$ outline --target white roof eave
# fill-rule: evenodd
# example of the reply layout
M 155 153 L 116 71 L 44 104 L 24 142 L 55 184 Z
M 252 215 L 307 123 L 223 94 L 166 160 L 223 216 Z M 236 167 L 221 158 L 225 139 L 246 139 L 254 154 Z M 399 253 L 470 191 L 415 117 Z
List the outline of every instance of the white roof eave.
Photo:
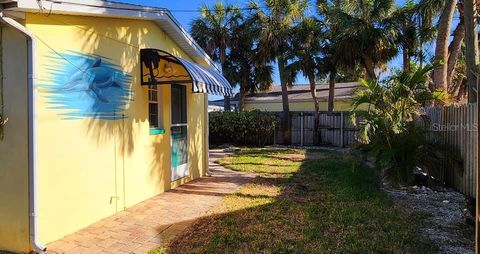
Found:
M 112 2 L 92 0 L 41 0 L 43 8 L 50 13 L 72 15 L 106 17 L 131 19 L 150 20 L 154 21 L 187 55 L 197 62 L 205 62 L 211 66 L 218 70 L 218 68 L 208 55 L 195 41 L 167 9 L 146 7 L 134 5 Z M 16 0 L 16 7 L 9 8 L 9 10 L 24 12 L 39 12 L 40 8 L 37 0 Z

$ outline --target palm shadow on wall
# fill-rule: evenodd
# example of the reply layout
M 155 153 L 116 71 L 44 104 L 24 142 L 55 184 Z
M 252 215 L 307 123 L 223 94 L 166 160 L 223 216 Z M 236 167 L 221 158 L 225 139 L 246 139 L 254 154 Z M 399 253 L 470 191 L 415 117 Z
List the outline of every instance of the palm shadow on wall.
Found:
M 76 36 L 75 40 L 84 42 L 78 52 L 55 49 L 51 51 L 48 71 L 54 79 L 47 84 L 40 84 L 45 92 L 41 93 L 47 100 L 49 110 L 54 110 L 61 119 L 67 121 L 83 121 L 85 132 L 77 135 L 85 135 L 88 140 L 93 142 L 100 148 L 111 148 L 112 156 L 104 159 L 112 161 L 112 166 L 117 173 L 123 170 L 135 171 L 135 163 L 131 165 L 125 165 L 126 159 L 133 156 L 136 149 L 144 149 L 146 141 L 142 138 L 145 134 L 139 132 L 145 130 L 148 123 L 148 104 L 134 102 L 148 102 L 146 87 L 140 87 L 140 61 L 139 56 L 140 48 L 144 46 L 147 36 L 151 36 L 146 28 L 128 24 L 140 21 L 120 20 L 110 27 L 111 20 L 102 18 L 92 18 L 96 22 L 84 18 L 57 16 L 53 15 L 45 18 L 54 25 L 74 27 Z M 152 149 L 146 149 L 146 153 L 154 159 L 150 166 L 151 175 L 156 177 L 152 180 L 158 186 L 162 186 L 165 172 L 162 172 L 163 151 L 159 147 L 158 142 L 151 142 Z M 106 25 L 97 26 L 98 23 Z M 72 145 L 73 151 L 76 146 Z

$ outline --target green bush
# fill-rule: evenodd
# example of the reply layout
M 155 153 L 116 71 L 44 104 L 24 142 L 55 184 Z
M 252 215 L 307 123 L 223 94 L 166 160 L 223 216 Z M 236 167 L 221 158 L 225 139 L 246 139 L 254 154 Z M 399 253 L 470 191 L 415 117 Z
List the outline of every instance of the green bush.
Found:
M 276 115 L 255 110 L 256 111 L 230 112 L 213 112 L 209 113 L 209 130 L 210 144 L 215 145 L 227 144 L 244 145 L 250 145 L 265 146 L 269 141 L 273 143 L 273 137 L 275 129 L 278 123 L 278 118 Z
M 383 82 L 373 81 L 360 81 L 363 88 L 357 92 L 353 99 L 354 111 L 352 115 L 352 120 L 359 116 L 363 120 L 359 122 L 360 128 L 358 137 L 360 144 L 356 146 L 376 159 L 377 165 L 383 168 L 391 179 L 397 182 L 411 182 L 415 167 L 420 167 L 427 171 L 435 171 L 443 160 L 442 154 L 453 154 L 445 152 L 447 148 L 427 137 L 428 129 L 428 121 L 422 114 L 422 108 L 431 101 L 443 101 L 443 93 L 429 89 L 430 79 L 430 73 L 438 65 L 430 65 L 410 73 L 400 73 Z M 359 110 L 359 106 L 365 104 L 369 105 L 368 110 Z

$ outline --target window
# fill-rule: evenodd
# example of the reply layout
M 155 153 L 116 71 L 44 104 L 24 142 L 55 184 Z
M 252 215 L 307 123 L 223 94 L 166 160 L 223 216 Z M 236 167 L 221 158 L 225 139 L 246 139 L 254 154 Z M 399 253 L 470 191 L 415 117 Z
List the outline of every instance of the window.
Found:
M 160 128 L 160 124 L 159 118 L 160 120 L 159 107 L 159 100 L 158 87 L 156 86 L 149 86 L 148 90 L 149 110 L 148 115 L 149 113 L 149 118 L 150 128 L 153 129 Z
M 171 94 L 172 122 L 172 126 L 185 126 L 187 125 L 186 92 L 186 87 L 182 85 L 172 85 L 171 88 Z

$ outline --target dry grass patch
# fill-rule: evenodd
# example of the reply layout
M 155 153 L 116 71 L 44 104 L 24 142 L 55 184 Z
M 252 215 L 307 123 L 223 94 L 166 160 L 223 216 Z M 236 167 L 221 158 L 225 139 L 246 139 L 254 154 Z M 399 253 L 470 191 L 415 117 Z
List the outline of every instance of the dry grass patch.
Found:
M 223 213 L 205 217 L 201 219 L 171 243 L 167 251 L 171 253 L 428 253 L 435 252 L 436 248 L 427 240 L 415 232 L 415 220 L 393 206 L 392 202 L 374 183 L 374 171 L 360 165 L 351 157 L 330 152 L 321 152 L 316 159 L 296 160 L 308 152 L 301 150 L 246 149 L 229 158 L 219 160 L 224 166 L 237 170 L 259 173 L 259 177 L 250 183 L 245 185 L 237 192 L 226 197 L 223 206 Z

